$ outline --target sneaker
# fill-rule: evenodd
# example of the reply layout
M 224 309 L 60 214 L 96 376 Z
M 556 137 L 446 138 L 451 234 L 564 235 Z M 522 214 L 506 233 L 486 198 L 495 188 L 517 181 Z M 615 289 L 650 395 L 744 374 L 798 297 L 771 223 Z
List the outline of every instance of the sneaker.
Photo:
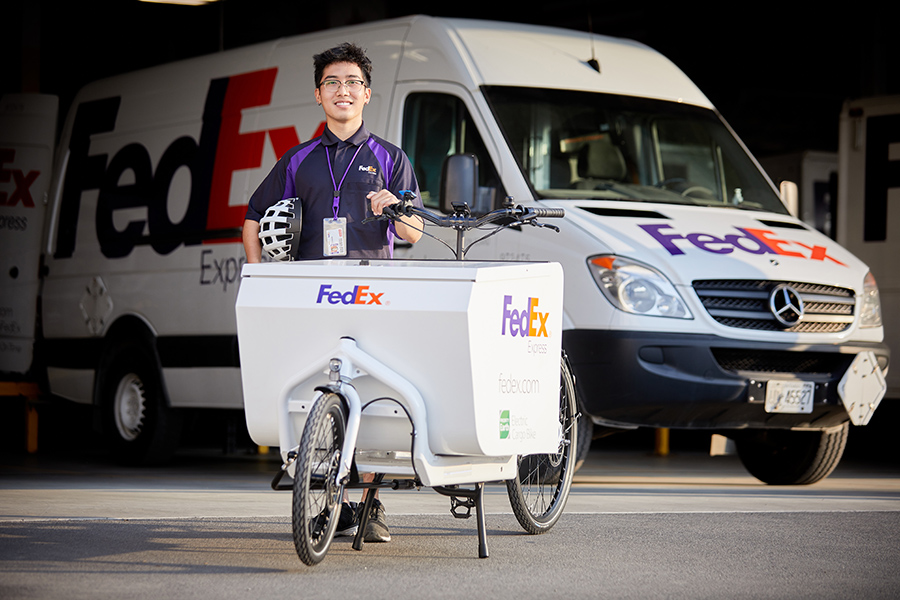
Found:
M 354 536 L 358 530 L 356 503 L 345 503 L 342 504 L 335 533 L 335 537 L 344 536 Z M 315 539 L 320 536 L 328 523 L 328 519 L 324 511 L 309 521 L 312 532 L 312 537 Z
M 366 526 L 364 541 L 368 543 L 374 543 L 389 542 L 391 539 L 390 531 L 386 522 L 385 513 L 383 506 L 379 500 L 375 499 L 373 504 L 371 513 Z M 358 506 L 358 510 L 361 511 L 364 505 L 361 501 Z
M 335 533 L 335 537 L 350 536 L 355 536 L 358 530 L 357 510 L 356 503 L 350 503 L 344 502 L 341 507 L 337 528 Z

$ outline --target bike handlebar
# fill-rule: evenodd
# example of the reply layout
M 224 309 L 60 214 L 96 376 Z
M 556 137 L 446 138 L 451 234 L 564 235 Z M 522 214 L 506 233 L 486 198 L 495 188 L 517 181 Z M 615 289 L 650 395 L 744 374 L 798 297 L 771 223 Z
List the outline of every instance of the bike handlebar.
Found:
M 565 210 L 560 208 L 531 208 L 537 218 L 563 218 L 565 215 Z
M 564 208 L 527 207 L 513 204 L 511 198 L 507 198 L 503 208 L 497 209 L 479 217 L 472 216 L 467 204 L 453 204 L 454 211 L 452 215 L 442 216 L 423 208 L 416 207 L 412 203 L 416 196 L 412 191 L 404 191 L 402 201 L 383 208 L 382 214 L 364 219 L 363 223 L 380 220 L 395 220 L 402 216 L 418 216 L 424 221 L 440 227 L 453 228 L 457 233 L 457 246 L 455 250 L 441 239 L 429 234 L 429 236 L 439 241 L 456 254 L 457 259 L 463 260 L 468 249 L 464 247 L 464 232 L 491 224 L 496 224 L 494 229 L 468 246 L 469 247 L 511 226 L 524 224 L 551 229 L 559 233 L 559 227 L 538 222 L 537 218 L 561 218 L 565 216 Z
M 472 216 L 466 205 L 455 206 L 456 210 L 452 215 L 442 216 L 426 209 L 413 206 L 412 201 L 416 198 L 412 192 L 405 192 L 401 201 L 392 205 L 385 207 L 381 216 L 367 218 L 364 222 L 386 219 L 394 220 L 402 216 L 419 216 L 428 222 L 440 227 L 447 227 L 466 230 L 478 228 L 488 224 L 511 220 L 514 223 L 505 223 L 506 226 L 517 223 L 556 228 L 534 222 L 538 218 L 563 218 L 566 210 L 559 208 L 527 207 L 520 205 L 513 205 L 510 201 L 504 207 L 478 217 Z

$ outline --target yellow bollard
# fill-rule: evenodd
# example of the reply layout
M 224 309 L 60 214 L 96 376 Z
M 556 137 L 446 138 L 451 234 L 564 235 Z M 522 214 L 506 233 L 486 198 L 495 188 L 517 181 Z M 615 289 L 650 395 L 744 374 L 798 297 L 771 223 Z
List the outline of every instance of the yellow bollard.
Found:
M 0 397 L 17 397 L 24 398 L 25 402 L 25 421 L 26 449 L 28 453 L 36 453 L 38 450 L 38 413 L 35 405 L 40 395 L 40 389 L 38 385 L 30 382 L 12 382 L 4 381 L 0 383 Z
M 669 428 L 657 428 L 655 431 L 655 455 L 665 457 L 669 455 Z
M 38 449 L 38 411 L 29 399 L 26 403 L 26 449 L 29 454 L 37 453 Z

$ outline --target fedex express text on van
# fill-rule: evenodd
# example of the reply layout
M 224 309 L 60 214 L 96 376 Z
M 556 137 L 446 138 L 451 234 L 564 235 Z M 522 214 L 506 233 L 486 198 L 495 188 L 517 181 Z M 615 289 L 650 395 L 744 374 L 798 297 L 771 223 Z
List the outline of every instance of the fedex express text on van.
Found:
M 637 225 L 656 240 L 672 255 L 684 254 L 683 245 L 690 244 L 701 250 L 717 254 L 728 254 L 738 250 L 753 254 L 774 254 L 823 261 L 827 260 L 839 265 L 846 267 L 847 265 L 829 255 L 826 246 L 811 245 L 798 241 L 779 238 L 775 232 L 762 229 L 733 227 L 739 233 L 727 234 L 720 237 L 712 234 L 700 232 L 683 234 L 672 231 L 674 227 L 668 224 Z

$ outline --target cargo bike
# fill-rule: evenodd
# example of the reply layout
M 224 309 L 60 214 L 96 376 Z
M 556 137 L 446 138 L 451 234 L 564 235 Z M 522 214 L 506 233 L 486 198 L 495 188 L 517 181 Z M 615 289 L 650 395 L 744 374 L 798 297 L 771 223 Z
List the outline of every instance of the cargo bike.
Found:
M 550 531 L 563 512 L 573 478 L 578 416 L 573 377 L 561 348 L 563 299 L 561 266 L 555 263 L 485 262 L 465 259 L 467 231 L 492 226 L 482 239 L 510 226 L 554 227 L 538 222 L 539 217 L 563 217 L 563 210 L 516 206 L 508 198 L 503 207 L 478 218 L 468 213 L 478 175 L 475 158 L 456 154 L 445 163 L 443 194 L 451 214 L 443 216 L 411 206 L 409 196 L 380 218 L 395 218 L 400 214 L 419 214 L 427 224 L 456 229 L 456 260 L 315 260 L 244 265 L 236 309 L 246 418 L 249 432 L 257 444 L 280 447 L 283 464 L 271 487 L 292 490 L 293 539 L 300 560 L 310 566 L 323 560 L 335 535 L 344 489 L 417 489 L 423 486 L 450 497 L 451 513 L 460 518 L 477 517 L 478 557 L 488 558 L 484 505 L 484 483 L 505 481 L 513 512 L 528 534 Z M 352 548 L 360 551 L 375 494 L 370 492 L 363 503 Z M 363 481 L 361 473 L 375 473 L 374 481 Z

